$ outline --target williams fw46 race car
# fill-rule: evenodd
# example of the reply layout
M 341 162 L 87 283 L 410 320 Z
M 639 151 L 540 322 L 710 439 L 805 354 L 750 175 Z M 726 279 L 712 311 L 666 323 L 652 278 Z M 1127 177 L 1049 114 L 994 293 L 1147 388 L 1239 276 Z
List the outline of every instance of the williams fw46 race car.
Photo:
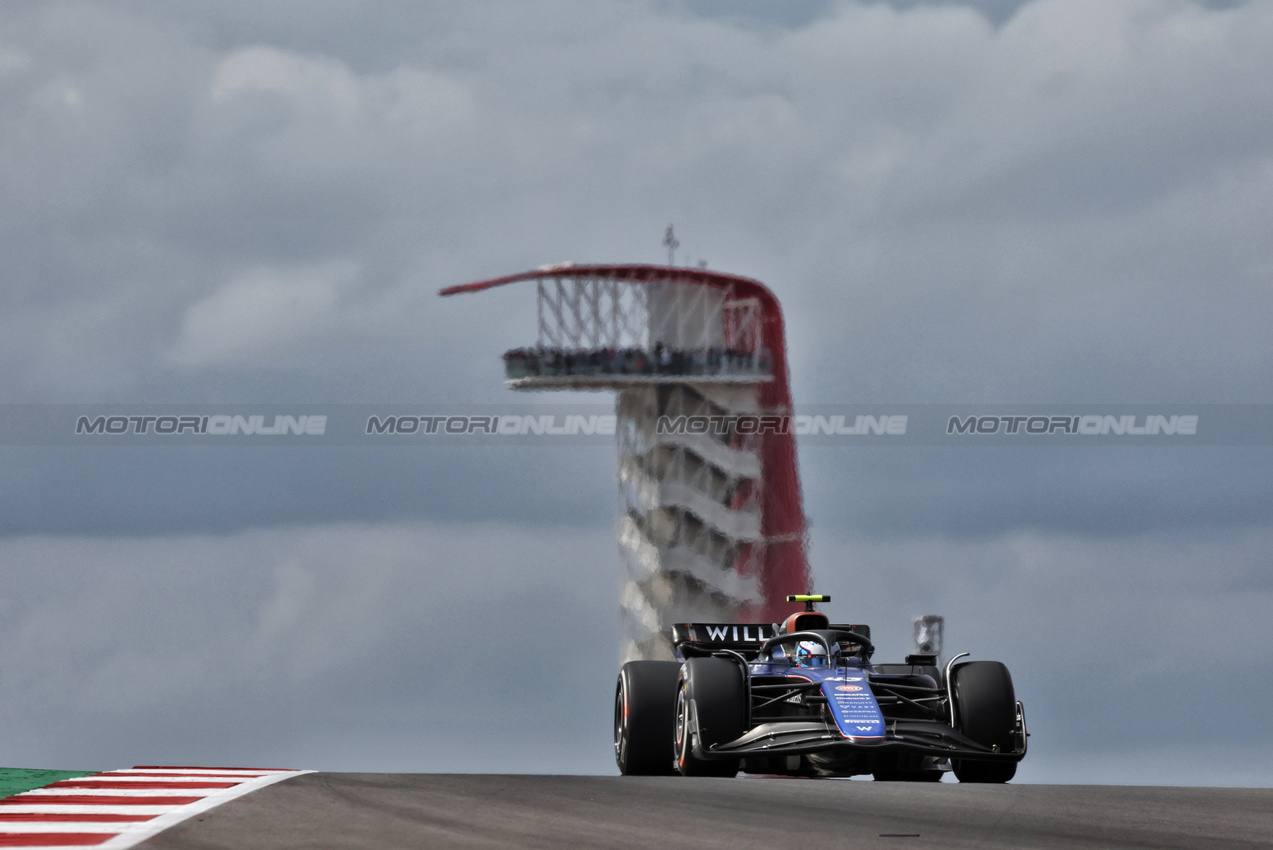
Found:
M 962 661 L 964 652 L 939 667 L 937 654 L 912 654 L 902 663 L 874 663 L 869 626 L 830 623 L 827 615 L 813 610 L 813 602 L 830 601 L 826 596 L 795 596 L 787 600 L 806 602 L 806 611 L 792 615 L 781 625 L 683 623 L 672 628 L 677 661 L 634 661 L 624 664 L 617 681 L 614 724 L 615 757 L 623 775 L 733 776 L 738 772 L 807 776 L 846 776 L 870 774 L 877 780 L 937 781 L 950 769 L 961 782 L 1004 783 L 1012 778 L 1028 747 L 1025 714 L 1005 665 L 992 661 Z

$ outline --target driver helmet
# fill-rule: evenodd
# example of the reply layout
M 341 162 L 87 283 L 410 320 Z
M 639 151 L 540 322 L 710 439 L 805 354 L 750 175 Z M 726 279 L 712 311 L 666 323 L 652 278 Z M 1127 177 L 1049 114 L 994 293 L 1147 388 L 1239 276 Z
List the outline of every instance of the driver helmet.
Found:
M 816 667 L 826 667 L 828 663 L 826 648 L 819 641 L 803 640 L 798 642 L 795 654 L 795 661 L 798 666 L 811 668 Z

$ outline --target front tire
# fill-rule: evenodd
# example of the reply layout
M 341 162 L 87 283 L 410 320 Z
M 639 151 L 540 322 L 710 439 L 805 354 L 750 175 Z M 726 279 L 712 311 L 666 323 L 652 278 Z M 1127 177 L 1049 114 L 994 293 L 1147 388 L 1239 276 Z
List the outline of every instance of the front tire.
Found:
M 674 771 L 674 764 L 667 752 L 667 742 L 674 734 L 673 720 L 680 664 L 674 661 L 632 661 L 623 665 L 616 685 L 614 731 L 616 763 L 622 775 L 671 775 Z
M 1005 665 L 991 661 L 975 661 L 960 665 L 952 671 L 952 688 L 959 731 L 978 743 L 1005 753 L 1013 749 L 1016 724 L 1016 702 L 1012 679 Z M 1004 783 L 1014 778 L 1017 762 L 983 761 L 971 759 L 952 759 L 953 772 L 961 783 Z
M 733 777 L 739 771 L 740 759 L 709 760 L 696 757 L 694 750 L 706 751 L 712 746 L 733 741 L 746 732 L 746 686 L 742 672 L 736 663 L 722 658 L 691 658 L 683 665 L 676 697 L 674 751 L 677 770 L 684 776 L 706 776 Z

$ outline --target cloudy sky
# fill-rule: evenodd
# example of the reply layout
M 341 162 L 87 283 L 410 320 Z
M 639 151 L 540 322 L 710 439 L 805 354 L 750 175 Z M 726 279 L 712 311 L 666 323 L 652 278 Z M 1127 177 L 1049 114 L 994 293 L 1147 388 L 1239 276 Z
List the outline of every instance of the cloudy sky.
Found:
M 676 260 L 762 279 L 784 302 L 796 404 L 1273 404 L 1273 5 L 1181 0 L 1006 0 L 773 3 L 751 0 L 509 0 L 505 2 L 10 2 L 0 9 L 0 402 L 10 405 L 178 404 L 524 403 L 500 385 L 498 352 L 535 341 L 530 289 L 439 300 L 439 287 L 558 262 L 660 262 L 669 221 L 682 241 Z M 150 762 L 247 763 L 338 770 L 613 771 L 609 727 L 618 630 L 612 447 L 115 448 L 0 445 L 0 714 L 7 732 L 1 761 L 14 766 L 95 769 Z M 845 616 L 873 623 L 884 654 L 904 653 L 912 614 L 944 613 L 950 648 L 1009 663 L 1034 732 L 1022 781 L 1273 785 L 1273 734 L 1265 720 L 1273 689 L 1273 450 L 1257 447 L 802 447 L 801 462 L 816 584 Z

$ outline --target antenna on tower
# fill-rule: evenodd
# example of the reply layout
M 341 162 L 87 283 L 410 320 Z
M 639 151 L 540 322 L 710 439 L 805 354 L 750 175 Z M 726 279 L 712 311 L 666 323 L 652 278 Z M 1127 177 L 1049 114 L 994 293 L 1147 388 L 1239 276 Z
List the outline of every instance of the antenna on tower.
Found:
M 667 248 L 668 254 L 668 266 L 674 265 L 674 258 L 675 250 L 680 246 L 680 242 L 675 238 L 674 233 L 673 225 L 669 224 L 666 229 L 662 244 Z

